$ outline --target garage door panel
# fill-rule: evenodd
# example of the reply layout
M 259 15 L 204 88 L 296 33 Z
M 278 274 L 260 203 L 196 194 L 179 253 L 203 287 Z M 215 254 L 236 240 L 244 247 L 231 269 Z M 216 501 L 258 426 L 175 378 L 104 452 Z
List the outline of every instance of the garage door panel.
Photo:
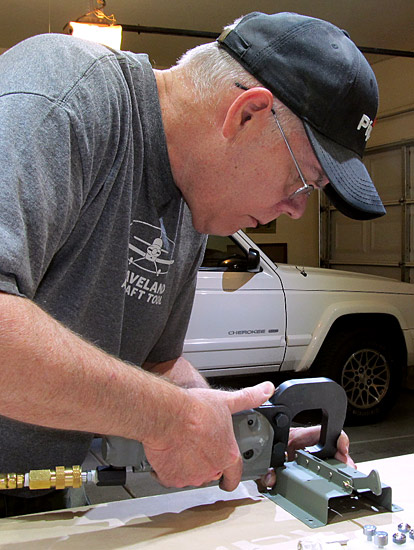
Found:
M 349 219 L 336 211 L 332 213 L 332 229 L 333 237 L 332 241 L 334 245 L 332 249 L 331 259 L 336 262 L 345 261 L 349 262 L 354 261 L 360 262 L 367 260 L 367 254 L 372 261 L 377 261 L 384 260 L 388 262 L 399 262 L 401 255 L 401 206 L 390 206 L 387 210 L 387 216 L 368 222 L 362 222 Z
M 399 262 L 401 257 L 401 206 L 387 206 L 387 215 L 371 222 L 367 226 L 367 230 L 370 234 L 370 244 L 368 252 L 373 261 L 378 261 L 382 260 Z
M 364 222 L 348 219 L 331 206 L 325 198 L 322 199 L 322 236 L 321 249 L 323 253 L 321 260 L 322 265 L 351 271 L 373 274 L 408 281 L 414 283 L 414 142 L 400 144 L 376 149 L 367 152 L 364 161 L 384 203 L 387 211 L 386 215 L 378 219 Z
M 347 260 L 357 255 L 365 254 L 367 251 L 367 235 L 362 222 L 354 222 L 337 211 L 333 211 L 332 214 L 332 229 L 333 237 L 332 241 L 334 245 L 332 249 L 332 259 L 336 260 L 340 259 Z
M 366 157 L 365 164 L 370 174 L 383 201 L 385 202 L 398 200 L 403 194 L 403 185 L 404 179 L 403 175 L 404 169 L 404 164 L 400 148 L 377 153 Z

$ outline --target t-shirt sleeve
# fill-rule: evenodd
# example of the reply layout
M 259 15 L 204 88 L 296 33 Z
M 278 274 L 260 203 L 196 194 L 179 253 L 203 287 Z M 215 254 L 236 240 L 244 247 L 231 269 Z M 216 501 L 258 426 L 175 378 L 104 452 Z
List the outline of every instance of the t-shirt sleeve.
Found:
M 0 98 L 0 290 L 32 298 L 50 264 L 54 255 L 70 232 L 83 201 L 82 170 L 78 146 L 68 114 L 62 107 L 39 95 L 24 93 L 10 93 Z
M 119 67 L 112 52 L 98 45 L 89 44 L 64 35 L 40 35 L 26 40 L 3 54 L 0 60 L 0 290 L 32 298 L 49 269 L 56 254 L 67 240 L 80 217 L 85 214 L 88 205 L 99 193 L 112 172 L 116 173 L 118 144 L 123 142 L 120 130 L 119 113 L 126 111 L 124 102 L 125 94 L 118 77 Z

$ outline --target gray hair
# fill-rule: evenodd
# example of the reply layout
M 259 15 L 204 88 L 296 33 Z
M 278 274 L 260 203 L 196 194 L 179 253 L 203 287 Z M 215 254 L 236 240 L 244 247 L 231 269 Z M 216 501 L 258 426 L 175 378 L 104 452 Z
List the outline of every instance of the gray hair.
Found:
M 197 98 L 204 101 L 211 101 L 215 96 L 220 97 L 234 86 L 236 81 L 247 87 L 263 86 L 222 48 L 215 42 L 210 43 L 198 46 L 186 52 L 179 60 L 177 65 L 185 70 L 186 74 L 190 79 L 193 85 Z
M 236 82 L 247 88 L 258 86 L 263 87 L 265 86 L 257 80 L 223 49 L 215 41 L 195 47 L 187 51 L 177 62 L 177 67 L 182 69 L 186 80 L 190 82 L 191 88 L 196 100 L 214 108 L 222 97 L 235 87 Z M 284 105 L 278 104 L 277 112 L 279 119 L 283 125 L 297 126 L 298 118 Z M 278 131 L 276 125 L 272 119 L 271 131 Z
M 205 101 L 211 101 L 214 97 L 219 98 L 238 82 L 248 88 L 262 85 L 222 48 L 218 44 L 218 42 L 211 42 L 194 48 L 186 52 L 178 61 L 178 66 L 184 67 L 193 84 L 194 90 L 198 98 Z M 240 17 L 231 24 L 224 28 L 225 31 L 233 29 L 242 18 Z
M 221 97 L 225 94 L 234 86 L 236 82 L 247 88 L 264 85 L 247 71 L 216 42 L 210 42 L 187 51 L 177 62 L 177 66 L 183 69 L 186 76 L 190 80 L 196 100 L 203 102 L 211 107 L 216 106 Z M 277 107 L 277 115 L 280 123 L 284 126 L 289 126 L 292 130 L 304 127 L 302 121 L 285 105 L 279 103 Z M 232 24 L 227 26 L 223 30 L 232 30 L 243 17 L 239 17 Z M 270 128 L 272 132 L 276 130 L 276 125 L 273 120 Z M 272 109 L 276 110 L 276 105 L 274 101 Z

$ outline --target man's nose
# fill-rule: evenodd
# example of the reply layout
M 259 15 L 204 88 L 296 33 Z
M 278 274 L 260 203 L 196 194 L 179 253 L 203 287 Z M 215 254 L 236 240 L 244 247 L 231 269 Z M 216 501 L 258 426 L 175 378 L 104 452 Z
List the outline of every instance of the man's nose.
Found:
M 306 209 L 308 199 L 308 195 L 304 194 L 296 197 L 292 199 L 287 199 L 282 202 L 283 213 L 284 213 L 293 219 L 299 219 L 304 213 Z

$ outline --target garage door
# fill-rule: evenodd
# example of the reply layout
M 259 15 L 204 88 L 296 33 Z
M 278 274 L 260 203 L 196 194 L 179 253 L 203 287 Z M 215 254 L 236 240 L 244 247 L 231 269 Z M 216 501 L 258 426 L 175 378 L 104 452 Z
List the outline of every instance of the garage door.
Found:
M 325 267 L 374 274 L 414 283 L 414 191 L 414 170 L 413 165 L 414 141 L 370 150 L 365 156 L 365 162 L 387 210 L 387 214 L 376 220 L 362 222 L 347 218 L 329 205 L 325 197 L 321 195 L 321 265 Z

